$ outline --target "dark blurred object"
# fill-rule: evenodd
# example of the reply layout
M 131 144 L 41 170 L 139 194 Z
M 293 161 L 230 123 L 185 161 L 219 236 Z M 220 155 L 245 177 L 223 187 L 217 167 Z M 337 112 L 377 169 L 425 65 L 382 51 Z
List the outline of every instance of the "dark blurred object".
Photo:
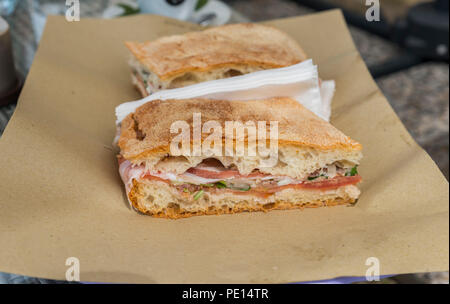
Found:
M 293 0 L 296 2 L 319 11 L 328 9 L 341 8 L 348 23 L 358 27 L 369 32 L 390 40 L 402 47 L 403 53 L 398 56 L 389 59 L 384 63 L 368 67 L 372 75 L 375 78 L 383 76 L 405 69 L 409 68 L 423 62 L 431 60 L 448 62 L 449 58 L 448 50 L 449 44 L 449 4 L 448 0 L 436 0 L 432 2 L 420 3 L 410 8 L 405 17 L 398 20 L 392 25 L 385 21 L 385 19 L 381 14 L 381 20 L 370 22 L 366 20 L 365 16 L 322 0 Z
M 389 38 L 390 27 L 383 16 L 382 12 L 380 12 L 380 21 L 372 22 L 367 21 L 364 15 L 348 9 L 342 6 L 335 4 L 322 0 L 292 0 L 299 4 L 313 9 L 319 11 L 327 10 L 336 8 L 341 9 L 347 22 L 352 25 L 382 37 L 385 38 Z M 361 0 L 361 7 L 369 8 L 365 6 Z
M 9 26 L 7 22 L 0 16 L 0 106 L 9 104 L 17 101 L 21 86 L 21 82 L 17 76 L 15 69 L 14 64 L 11 45 L 11 38 L 9 32 Z
M 419 4 L 411 8 L 408 12 L 406 19 L 398 21 L 394 28 L 393 40 L 412 53 L 422 58 L 429 59 L 447 61 L 449 60 L 449 54 L 448 50 L 449 44 L 449 0 L 438 0 L 433 2 Z
M 9 104 L 16 103 L 20 94 L 22 88 L 23 82 L 19 79 L 17 79 L 14 85 L 9 91 L 2 95 L 0 95 L 0 106 L 5 106 Z

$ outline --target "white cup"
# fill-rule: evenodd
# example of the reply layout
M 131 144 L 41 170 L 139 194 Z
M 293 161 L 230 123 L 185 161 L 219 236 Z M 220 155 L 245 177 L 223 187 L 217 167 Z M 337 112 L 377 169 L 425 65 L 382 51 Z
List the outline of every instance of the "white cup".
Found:
M 181 20 L 187 20 L 192 14 L 194 12 L 197 0 L 138 0 L 139 6 L 142 13 L 156 14 L 174 18 Z

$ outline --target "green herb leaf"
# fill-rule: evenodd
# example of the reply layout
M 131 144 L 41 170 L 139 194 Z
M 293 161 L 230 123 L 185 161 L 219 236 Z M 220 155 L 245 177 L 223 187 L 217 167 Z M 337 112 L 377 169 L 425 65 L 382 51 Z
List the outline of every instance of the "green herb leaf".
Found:
M 350 171 L 346 172 L 345 176 L 354 176 L 358 174 L 357 167 L 358 166 L 354 166 Z
M 218 181 L 220 182 L 216 182 L 215 185 L 216 187 L 220 189 L 227 188 L 227 183 L 226 185 L 225 181 Z
M 200 186 L 205 187 L 214 187 L 214 184 L 200 184 Z
M 140 12 L 140 10 L 139 8 L 135 8 L 129 5 L 121 3 L 120 3 L 116 5 L 120 7 L 124 10 L 124 13 L 120 16 L 126 16 L 136 14 Z
M 248 184 L 246 188 L 239 188 L 236 190 L 243 191 L 249 191 L 251 188 L 250 184 L 249 186 Z
M 189 190 L 187 188 L 183 188 L 183 192 L 188 193 L 189 193 Z
M 327 180 L 328 178 L 329 177 L 324 174 L 319 174 L 321 175 L 310 177 L 308 177 L 308 180 L 311 180 L 309 181 L 317 179 L 319 177 L 325 177 Z
M 208 2 L 208 0 L 198 0 L 196 5 L 195 10 L 197 11 L 204 7 Z
M 199 191 L 195 194 L 193 198 L 195 199 L 193 200 L 197 200 L 205 193 L 203 192 L 205 191 L 201 190 Z

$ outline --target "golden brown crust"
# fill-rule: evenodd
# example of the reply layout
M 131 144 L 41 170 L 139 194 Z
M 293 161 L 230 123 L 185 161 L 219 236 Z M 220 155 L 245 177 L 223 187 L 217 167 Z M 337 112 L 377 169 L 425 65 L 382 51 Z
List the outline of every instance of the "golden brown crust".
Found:
M 298 63 L 306 59 L 306 55 L 297 42 L 283 32 L 273 27 L 254 24 L 235 24 L 211 28 L 200 32 L 193 32 L 182 35 L 163 37 L 153 41 L 141 43 L 137 42 L 124 42 L 131 52 L 141 63 L 162 80 L 169 80 L 191 71 L 207 71 L 222 67 L 232 67 L 238 65 L 258 66 L 265 69 L 283 67 Z
M 244 123 L 250 121 L 278 121 L 278 146 L 289 145 L 314 148 L 320 150 L 342 149 L 347 150 L 361 150 L 363 146 L 348 137 L 327 122 L 319 118 L 296 101 L 289 98 L 279 97 L 266 100 L 238 101 L 211 100 L 201 99 L 171 100 L 155 100 L 147 103 L 136 109 L 135 113 L 129 115 L 122 121 L 120 138 L 118 143 L 123 157 L 129 160 L 134 161 L 163 153 L 169 153 L 171 139 L 178 134 L 170 134 L 170 125 L 176 121 L 185 121 L 189 124 L 192 138 L 193 113 L 201 113 L 201 119 L 202 123 L 213 120 L 219 122 L 224 129 L 225 121 L 239 121 Z M 203 134 L 203 139 L 208 135 Z
M 289 202 L 279 201 L 269 204 L 264 205 L 252 206 L 245 202 L 237 202 L 234 207 L 230 207 L 224 206 L 219 208 L 211 207 L 206 211 L 198 211 L 194 212 L 186 210 L 177 206 L 170 206 L 163 211 L 155 212 L 141 208 L 137 202 L 137 198 L 133 194 L 133 189 L 130 194 L 130 200 L 134 209 L 143 214 L 158 218 L 177 219 L 203 215 L 213 215 L 232 214 L 244 212 L 267 212 L 273 210 L 286 210 L 310 208 L 329 207 L 333 206 L 355 204 L 356 199 L 351 198 L 336 200 L 328 200 L 324 201 L 320 200 L 312 201 L 307 203 L 297 204 Z

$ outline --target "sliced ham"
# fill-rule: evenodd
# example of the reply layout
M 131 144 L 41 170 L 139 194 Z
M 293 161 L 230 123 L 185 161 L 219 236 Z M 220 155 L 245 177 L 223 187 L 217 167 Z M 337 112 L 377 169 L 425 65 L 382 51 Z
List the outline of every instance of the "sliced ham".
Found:
M 145 171 L 144 166 L 132 166 L 131 162 L 122 158 L 118 158 L 119 166 L 119 172 L 123 182 L 124 182 L 127 191 L 127 193 L 131 186 L 131 184 L 133 179 L 137 179 L 141 177 Z
M 182 183 L 202 189 L 202 184 L 214 183 L 220 180 L 231 178 L 237 179 L 254 178 L 266 178 L 271 176 L 257 172 L 246 175 L 242 175 L 236 170 L 217 167 L 211 169 L 206 166 L 202 166 L 194 168 L 190 168 L 186 173 L 180 175 L 159 173 L 151 174 L 145 171 L 145 166 L 134 166 L 127 160 L 119 158 L 119 171 L 128 191 L 131 186 L 132 180 L 142 178 L 164 182 L 168 184 L 172 182 L 177 182 L 177 188 L 183 189 Z M 215 188 L 208 188 L 208 191 L 224 191 L 231 192 L 238 195 L 252 195 L 260 197 L 267 197 L 277 192 L 287 189 L 300 189 L 321 190 L 323 191 L 336 189 L 344 186 L 358 184 L 362 178 L 358 175 L 354 176 L 336 176 L 333 178 L 308 181 L 299 181 L 284 185 L 271 184 L 264 186 L 255 187 L 247 191 L 243 191 L 226 188 L 219 189 Z

